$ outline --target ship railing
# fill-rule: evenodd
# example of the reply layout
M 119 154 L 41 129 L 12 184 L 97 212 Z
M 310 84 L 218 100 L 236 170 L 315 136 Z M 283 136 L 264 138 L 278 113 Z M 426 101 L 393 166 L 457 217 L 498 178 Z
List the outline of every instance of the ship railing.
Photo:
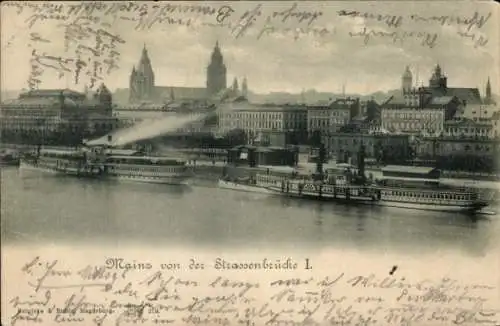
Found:
M 431 188 L 425 185 L 410 184 L 394 183 L 383 183 L 377 182 L 372 185 L 378 188 L 382 187 L 384 188 L 407 189 L 415 189 L 432 190 L 437 191 L 435 190 L 446 192 L 471 192 L 473 193 L 478 191 L 478 188 L 474 187 L 460 186 L 452 186 L 442 185 L 435 187 Z

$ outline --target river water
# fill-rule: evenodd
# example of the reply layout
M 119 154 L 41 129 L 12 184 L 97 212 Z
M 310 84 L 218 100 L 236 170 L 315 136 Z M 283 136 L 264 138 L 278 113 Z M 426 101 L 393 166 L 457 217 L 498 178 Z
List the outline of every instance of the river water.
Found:
M 270 301 L 275 290 L 266 285 L 277 279 L 292 278 L 335 279 L 339 274 L 349 278 L 360 274 L 402 280 L 439 282 L 451 279 L 468 288 L 473 283 L 489 284 L 493 290 L 473 290 L 486 302 L 483 309 L 500 307 L 498 289 L 500 270 L 500 218 L 493 216 L 475 219 L 459 214 L 417 211 L 393 208 L 360 206 L 345 206 L 340 204 L 290 199 L 219 189 L 205 179 L 204 186 L 187 187 L 107 182 L 41 174 L 23 174 L 15 168 L 4 168 L 1 182 L 2 278 L 7 281 L 2 283 L 2 324 L 8 325 L 16 314 L 13 298 L 19 297 L 21 301 L 43 300 L 30 285 L 45 274 L 26 272 L 26 267 L 40 259 L 75 271 L 86 266 L 100 266 L 110 258 L 123 258 L 128 261 L 151 262 L 157 269 L 159 264 L 178 265 L 181 270 L 163 272 L 167 275 L 195 280 L 201 284 L 196 296 L 216 295 L 210 284 L 211 280 L 222 277 L 263 285 L 261 292 L 255 292 L 255 301 L 249 301 L 237 309 L 260 309 L 271 304 L 273 309 L 288 309 L 292 303 Z M 334 287 L 334 294 L 354 300 L 367 296 L 382 297 L 377 316 L 380 322 L 369 325 L 402 325 L 399 319 L 388 321 L 392 308 L 403 309 L 405 302 L 395 300 L 403 293 L 397 289 L 354 287 L 344 284 Z M 453 300 L 449 303 L 410 303 L 425 310 L 426 320 L 403 323 L 414 326 L 447 326 L 462 318 L 462 310 L 450 310 L 446 318 L 434 315 L 441 309 L 470 309 L 470 302 Z M 292 261 L 300 263 L 301 269 L 286 271 L 220 271 L 213 264 L 219 257 L 231 261 Z M 90 287 L 84 291 L 62 286 L 60 290 L 52 290 L 53 302 L 63 307 L 72 297 L 108 303 L 112 300 L 131 300 Z M 368 318 L 373 315 L 372 304 L 349 300 L 342 309 L 352 306 L 356 313 Z M 128 282 L 135 289 L 140 289 L 148 272 L 139 270 L 132 273 L 118 288 Z M 55 272 L 44 284 L 70 284 L 75 278 L 57 280 Z M 55 325 L 55 315 L 44 313 L 39 325 Z M 474 312 L 468 321 L 460 324 L 470 326 L 478 324 L 476 310 L 465 310 Z M 109 317 L 105 325 L 118 325 L 118 314 Z M 203 271 L 191 268 L 191 261 L 201 262 L 205 267 Z M 179 288 L 183 301 L 196 295 Z M 269 325 L 263 317 L 255 320 L 254 326 Z M 325 316 L 327 305 L 314 316 L 319 320 Z M 216 294 L 229 296 L 235 290 L 227 289 Z M 75 325 L 90 325 L 92 316 Z M 487 318 L 500 321 L 499 312 Z M 180 313 L 164 315 L 180 320 Z M 450 298 L 457 298 L 457 291 L 448 293 Z M 310 262 L 313 267 L 305 269 L 305 261 Z M 297 315 L 291 318 L 301 321 L 304 317 Z M 308 287 L 296 291 L 312 290 Z
M 135 243 L 157 245 L 181 245 L 204 248 L 243 248 L 247 247 L 300 248 L 348 248 L 357 250 L 411 254 L 440 250 L 450 251 L 457 255 L 475 257 L 500 250 L 500 219 L 495 216 L 473 219 L 461 214 L 430 212 L 381 207 L 347 206 L 339 204 L 290 199 L 219 189 L 214 185 L 191 187 L 106 182 L 40 174 L 23 175 L 16 168 L 5 168 L 2 172 L 2 194 L 1 198 L 2 218 L 2 240 L 7 244 L 63 243 L 78 244 L 100 243 L 107 244 Z

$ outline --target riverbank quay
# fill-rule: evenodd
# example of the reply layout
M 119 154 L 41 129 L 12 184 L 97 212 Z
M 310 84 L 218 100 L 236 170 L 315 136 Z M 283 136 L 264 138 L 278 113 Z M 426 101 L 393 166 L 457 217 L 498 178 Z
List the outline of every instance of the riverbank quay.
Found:
M 199 148 L 169 148 L 165 147 L 160 150 L 158 154 L 167 156 L 176 155 L 188 160 L 199 162 L 204 165 L 211 164 L 215 161 L 215 165 L 225 164 L 227 157 L 227 151 L 223 149 Z M 465 171 L 461 171 L 441 170 L 441 174 L 442 180 L 460 180 L 456 182 L 467 183 L 474 181 L 474 182 L 485 181 L 487 184 L 491 182 L 496 183 L 498 189 L 500 186 L 500 173 L 489 173 Z M 0 149 L 5 149 L 23 152 L 36 150 L 36 145 L 10 144 L 0 144 Z M 381 173 L 382 166 L 366 166 L 366 172 Z M 52 146 L 45 146 L 43 148 L 63 150 L 74 150 L 74 147 Z M 488 188 L 495 188 L 494 186 L 484 186 Z M 302 163 L 299 165 L 308 165 L 303 163 Z
M 166 151 L 162 151 L 159 155 L 172 156 L 177 156 L 186 160 L 188 168 L 193 179 L 193 184 L 204 183 L 212 183 L 217 181 L 224 175 L 234 178 L 248 177 L 267 173 L 277 174 L 285 176 L 290 176 L 296 171 L 302 171 L 302 173 L 309 174 L 314 171 L 315 164 L 309 163 L 300 163 L 297 169 L 292 167 L 282 166 L 262 166 L 252 167 L 240 165 L 229 165 L 223 160 L 221 156 L 211 159 L 207 157 L 198 157 L 190 155 L 190 151 L 180 151 L 173 149 Z M 442 178 L 439 180 L 444 184 L 462 187 L 468 187 L 480 189 L 481 196 L 489 201 L 500 202 L 500 181 L 494 176 L 478 173 L 450 171 L 442 171 Z M 36 146 L 32 145 L 24 145 L 0 144 L 0 149 L 8 149 L 21 153 L 36 150 Z M 366 175 L 372 174 L 373 178 L 378 178 L 382 177 L 381 167 L 366 167 Z M 75 148 L 56 146 L 43 146 L 47 148 L 65 150 L 74 150 Z M 474 176 L 467 179 L 467 175 Z

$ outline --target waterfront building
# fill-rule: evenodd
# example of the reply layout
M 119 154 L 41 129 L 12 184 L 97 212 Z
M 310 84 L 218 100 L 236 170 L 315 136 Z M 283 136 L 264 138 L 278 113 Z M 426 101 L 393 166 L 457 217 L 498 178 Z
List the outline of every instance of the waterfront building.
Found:
M 311 105 L 307 106 L 307 127 L 309 136 L 312 136 L 313 132 L 319 132 L 324 135 L 331 133 L 338 132 L 340 128 L 348 124 L 354 116 L 356 116 L 360 111 L 360 100 L 348 97 L 331 101 L 328 105 L 322 106 L 313 106 Z
M 241 99 L 239 100 L 222 104 L 217 111 L 220 134 L 226 134 L 232 130 L 239 129 L 244 130 L 248 138 L 251 143 L 257 141 L 261 143 L 269 143 L 271 135 L 275 138 L 281 135 L 284 143 L 293 143 L 303 138 L 307 132 L 307 110 L 305 106 L 297 106 L 287 105 L 281 106 L 269 104 L 260 105 L 252 104 L 245 100 Z M 268 141 L 264 141 L 263 138 L 268 138 Z
M 427 87 L 416 86 L 420 89 L 420 88 L 432 97 L 456 97 L 463 105 L 476 104 L 483 104 L 478 88 L 448 87 L 448 79 L 443 72 L 440 65 L 438 63 L 435 67 Z M 412 83 L 412 75 L 408 66 L 402 76 L 402 95 L 408 94 L 411 98 L 415 92 L 415 88 L 410 86 Z
M 298 153 L 296 149 L 292 149 L 280 147 L 263 147 L 248 145 L 239 145 L 241 146 L 236 146 L 228 150 L 227 163 L 235 165 L 244 165 L 252 167 L 261 166 L 295 166 L 298 162 Z
M 484 139 L 491 138 L 495 137 L 494 132 L 493 124 L 491 119 L 485 119 L 487 118 L 473 120 L 465 118 L 457 118 L 445 122 L 443 136 L 446 137 L 453 137 L 463 139 Z
M 33 90 L 21 93 L 17 99 L 6 101 L 1 104 L 0 126 L 2 131 L 2 142 L 27 143 L 79 143 L 83 138 L 102 135 L 117 127 L 118 121 L 113 115 L 112 95 L 103 83 L 92 96 L 82 93 L 67 89 L 39 90 Z
M 391 133 L 397 133 L 401 134 L 405 133 L 410 134 L 439 135 L 443 132 L 445 119 L 445 109 L 441 108 L 418 108 L 412 107 L 390 108 L 382 108 L 381 119 L 381 128 Z
M 456 117 L 470 119 L 475 121 L 487 119 L 491 119 L 496 112 L 500 111 L 500 106 L 493 103 L 488 104 L 473 104 L 462 107 L 460 111 L 457 113 Z
M 418 140 L 417 149 L 417 156 L 422 159 L 429 159 L 435 161 L 439 168 L 449 170 L 476 171 L 494 171 L 497 166 L 498 155 L 500 154 L 500 141 L 496 139 L 467 138 L 445 137 L 425 137 Z
M 353 133 L 332 133 L 323 137 L 322 141 L 325 145 L 325 148 L 330 158 L 340 162 L 350 162 L 357 165 L 357 154 L 361 145 L 365 146 L 364 147 L 366 158 L 372 158 L 382 162 L 403 162 L 411 157 L 410 137 L 407 135 L 383 134 Z
M 430 87 L 421 87 L 417 89 L 408 89 L 408 82 L 410 79 L 408 75 L 408 68 L 403 77 L 407 82 L 403 83 L 404 89 L 402 94 L 393 96 L 382 105 L 380 121 L 381 123 L 381 129 L 393 133 L 401 133 L 431 135 L 438 136 L 444 131 L 444 122 L 454 118 L 464 110 L 465 102 L 453 93 L 468 93 L 461 89 L 456 88 L 447 93 L 436 91 L 446 89 L 446 77 L 441 76 L 441 71 L 438 65 L 430 82 Z
M 491 138 L 496 139 L 500 139 L 500 111 L 498 111 L 494 113 L 491 119 L 491 121 L 493 128 Z
M 329 106 L 307 106 L 307 118 L 308 134 L 311 135 L 314 131 L 318 131 L 322 134 L 326 134 L 332 131 L 333 132 L 337 130 L 337 128 L 346 124 L 349 122 L 349 110 L 338 110 L 334 112 Z

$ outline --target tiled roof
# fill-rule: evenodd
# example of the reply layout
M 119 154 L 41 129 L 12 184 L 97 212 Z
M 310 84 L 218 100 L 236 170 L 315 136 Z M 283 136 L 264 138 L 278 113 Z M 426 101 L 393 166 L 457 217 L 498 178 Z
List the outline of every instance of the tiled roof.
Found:
M 409 166 L 390 165 L 388 165 L 382 168 L 382 172 L 397 172 L 406 173 L 423 174 L 427 174 L 434 170 L 436 168 L 430 167 Z
M 461 100 L 465 100 L 467 103 L 472 104 L 478 104 L 482 103 L 482 102 L 479 91 L 477 88 L 448 88 L 446 92 L 447 95 L 455 96 Z
M 48 106 L 55 105 L 59 103 L 59 99 L 52 97 L 35 97 L 33 98 L 29 97 L 25 97 L 27 98 L 22 98 L 10 100 L 2 103 L 3 106 L 10 105 L 16 105 L 37 106 Z
M 305 107 L 297 106 L 281 106 L 260 104 L 258 105 L 247 102 L 228 102 L 223 104 L 219 107 L 221 112 L 243 111 L 264 112 L 273 112 L 271 111 L 279 112 L 286 111 L 305 110 Z
M 60 96 L 61 92 L 64 96 L 71 95 L 76 95 L 81 96 L 85 94 L 69 89 L 42 89 L 38 90 L 33 90 L 25 92 L 19 95 L 22 97 L 27 96 Z
M 188 100 L 205 99 L 207 96 L 207 92 L 206 88 L 202 87 L 187 87 L 165 86 L 156 86 L 155 89 L 157 93 L 157 97 L 161 99 L 166 99 L 164 98 L 170 99 L 172 94 L 173 94 L 175 100 L 181 100 L 183 99 Z
M 455 97 L 453 96 L 439 96 L 437 97 L 433 97 L 431 100 L 429 104 L 434 105 L 445 105 L 451 102 Z
M 435 89 L 427 87 L 424 89 L 429 92 L 435 96 L 456 96 L 459 100 L 468 102 L 466 104 L 481 104 L 482 102 L 478 88 L 447 88 L 443 90 L 441 89 Z

